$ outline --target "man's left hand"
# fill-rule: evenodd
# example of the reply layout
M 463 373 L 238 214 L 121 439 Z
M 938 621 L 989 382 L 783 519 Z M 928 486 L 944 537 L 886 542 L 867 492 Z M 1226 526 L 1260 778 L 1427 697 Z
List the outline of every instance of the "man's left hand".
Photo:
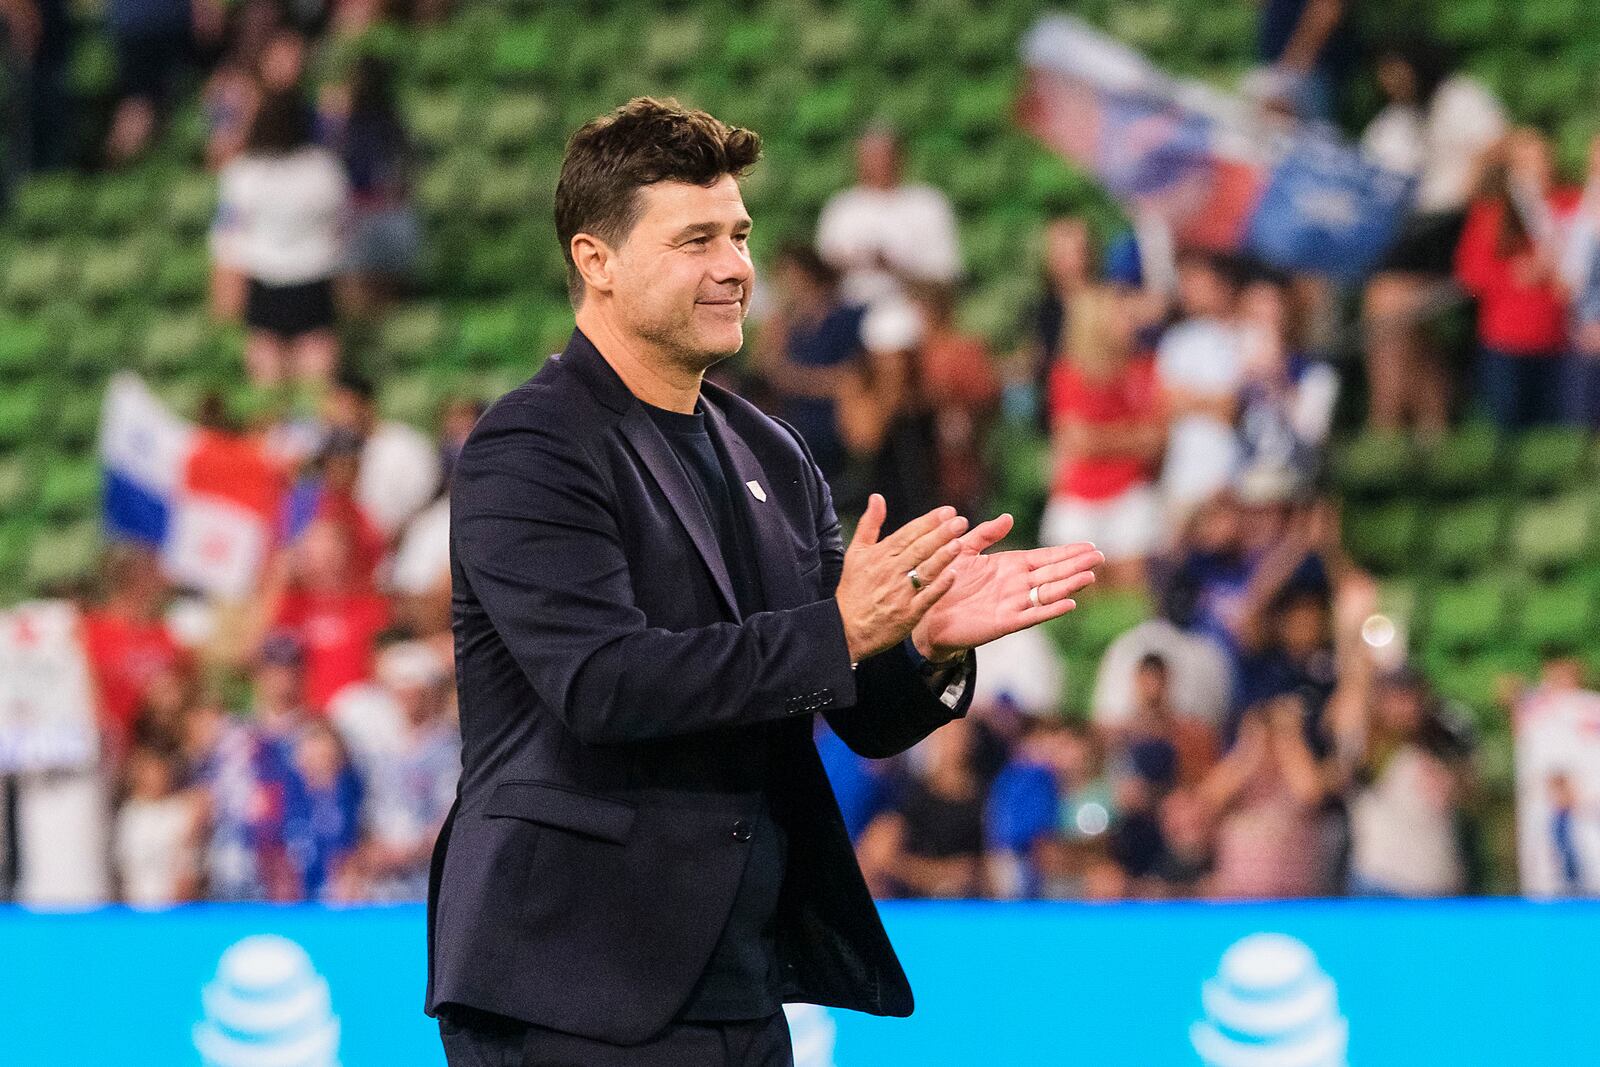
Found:
M 1072 596 L 1095 580 L 1093 568 L 1104 561 L 1103 555 L 1087 542 L 983 554 L 1008 534 L 1014 521 L 1007 513 L 974 527 L 959 539 L 961 551 L 948 568 L 957 573 L 951 588 L 916 624 L 911 636 L 919 652 L 932 661 L 950 660 L 977 646 L 1059 616 L 1077 606 Z M 1038 589 L 1036 605 L 1030 598 L 1030 589 Z

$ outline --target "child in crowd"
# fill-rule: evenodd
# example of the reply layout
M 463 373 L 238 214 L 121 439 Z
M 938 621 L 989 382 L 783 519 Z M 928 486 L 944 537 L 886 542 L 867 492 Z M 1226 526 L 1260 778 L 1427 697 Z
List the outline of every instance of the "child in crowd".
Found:
M 1050 499 L 1041 524 L 1040 540 L 1048 545 L 1092 541 L 1106 557 L 1102 583 L 1136 588 L 1143 581 L 1145 560 L 1155 546 L 1161 520 L 1159 501 L 1153 485 L 1154 468 L 1163 446 L 1164 430 L 1154 362 L 1134 349 L 1136 322 L 1128 294 L 1103 287 L 1084 292 L 1076 299 L 1069 328 L 1069 354 L 1053 369 L 1050 386 L 1056 468 Z

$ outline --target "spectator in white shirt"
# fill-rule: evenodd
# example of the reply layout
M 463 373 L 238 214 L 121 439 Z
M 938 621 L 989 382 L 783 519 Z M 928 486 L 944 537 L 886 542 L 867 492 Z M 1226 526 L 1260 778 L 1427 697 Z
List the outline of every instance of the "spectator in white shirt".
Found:
M 247 371 L 255 385 L 276 385 L 290 369 L 297 377 L 321 383 L 330 378 L 338 362 L 333 285 L 343 257 L 341 229 L 348 209 L 348 183 L 338 158 L 311 142 L 311 109 L 297 93 L 285 92 L 266 97 L 255 115 L 244 152 L 227 164 L 220 173 L 219 208 L 210 240 L 221 293 L 230 274 L 245 280 L 244 320 L 249 331 L 246 353 Z
M 324 419 L 330 430 L 340 428 L 352 430 L 363 440 L 356 492 L 357 503 L 391 540 L 410 518 L 436 497 L 441 484 L 441 460 L 438 448 L 425 434 L 408 424 L 378 418 L 373 384 L 358 374 L 343 372 L 325 397 Z
M 856 147 L 858 184 L 834 195 L 823 208 L 819 221 L 816 246 L 822 257 L 841 273 L 841 295 L 847 303 L 871 304 L 903 295 L 902 283 L 908 281 L 950 284 L 958 278 L 961 268 L 955 217 L 946 195 L 930 186 L 902 183 L 900 147 L 893 133 L 877 128 L 861 136 Z
M 1442 433 L 1447 427 L 1449 390 L 1443 358 L 1427 344 L 1423 323 L 1430 315 L 1457 297 L 1451 279 L 1453 254 L 1464 224 L 1466 209 L 1480 181 L 1486 156 L 1509 128 L 1504 109 L 1488 90 L 1468 75 L 1453 71 L 1453 60 L 1436 43 L 1420 40 L 1395 44 L 1380 51 L 1377 68 L 1379 85 L 1389 102 L 1367 128 L 1360 143 L 1364 154 L 1378 166 L 1418 178 L 1413 210 L 1366 289 L 1363 308 L 1370 389 L 1370 424 L 1379 429 L 1397 429 L 1409 424 L 1427 433 Z
M 177 789 L 175 760 L 152 747 L 140 747 L 130 754 L 127 767 L 130 794 L 118 812 L 115 829 L 115 851 L 124 902 L 138 906 L 158 908 L 196 897 L 199 886 L 199 809 L 191 796 Z
M 1156 368 L 1171 421 L 1161 484 L 1171 529 L 1181 528 L 1187 515 L 1227 485 L 1237 466 L 1239 447 L 1235 427 L 1244 375 L 1244 344 L 1237 317 L 1238 281 L 1220 260 L 1197 253 L 1186 253 L 1178 266 L 1179 303 L 1185 318 L 1166 332 L 1158 346 Z

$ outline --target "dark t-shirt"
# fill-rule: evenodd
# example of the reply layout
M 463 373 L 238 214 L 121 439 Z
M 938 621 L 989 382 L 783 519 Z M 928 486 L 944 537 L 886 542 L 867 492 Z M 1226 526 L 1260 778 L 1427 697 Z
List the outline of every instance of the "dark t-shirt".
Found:
M 726 925 L 707 966 L 679 1018 L 686 1020 L 762 1018 L 782 1008 L 778 991 L 781 972 L 777 956 L 773 924 L 787 858 L 787 835 L 773 815 L 767 793 L 772 754 L 771 732 L 765 727 L 747 727 L 730 732 L 728 782 L 732 787 L 762 790 L 763 801 L 751 828 L 750 855 Z M 727 473 L 731 468 L 710 436 L 702 406 L 698 401 L 695 413 L 687 414 L 645 405 L 681 463 L 717 538 L 741 613 L 747 615 L 761 608 L 762 596 L 751 537 L 729 487 L 738 481 Z

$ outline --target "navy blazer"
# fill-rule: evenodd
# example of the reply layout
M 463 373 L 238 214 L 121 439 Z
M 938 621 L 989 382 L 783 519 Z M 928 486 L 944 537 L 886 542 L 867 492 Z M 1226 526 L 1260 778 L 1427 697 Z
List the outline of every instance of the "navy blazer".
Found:
M 828 488 L 799 435 L 737 396 L 706 382 L 701 394 L 706 415 L 738 474 L 732 489 L 749 522 L 765 608 L 741 618 L 719 547 L 686 475 L 647 411 L 583 334 L 575 331 L 565 351 L 484 412 L 466 441 L 452 479 L 450 542 L 453 628 L 464 756 L 458 795 L 433 852 L 428 899 L 428 1013 L 453 1002 L 624 1045 L 644 1041 L 670 1023 L 686 1002 L 726 922 L 747 856 L 759 793 L 729 787 L 726 770 L 757 734 L 778 747 L 768 796 L 791 842 L 776 924 L 785 998 L 887 1015 L 910 1014 L 912 993 L 869 895 L 812 739 L 813 713 L 820 712 L 850 748 L 868 757 L 890 757 L 967 710 L 976 655 L 968 656 L 967 685 L 952 707 L 934 695 L 901 646 L 851 666 L 834 592 L 844 549 Z

